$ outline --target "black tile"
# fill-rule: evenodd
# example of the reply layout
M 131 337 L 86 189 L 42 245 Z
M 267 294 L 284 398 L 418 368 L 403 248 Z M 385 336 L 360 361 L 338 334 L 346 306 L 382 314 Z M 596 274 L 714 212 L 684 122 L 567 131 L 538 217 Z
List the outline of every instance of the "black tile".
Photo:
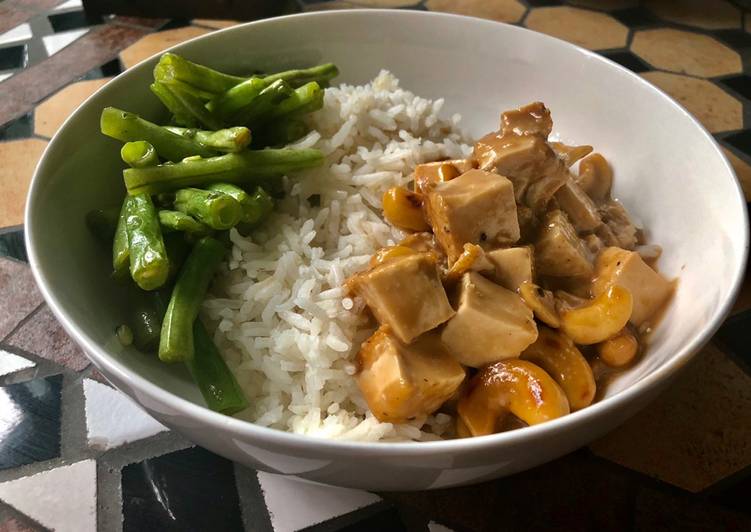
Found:
M 641 7 L 637 7 L 635 8 L 630 8 L 613 11 L 609 14 L 630 28 L 648 26 L 659 22 L 649 11 Z
M 620 51 L 618 52 L 603 53 L 604 56 L 629 69 L 637 73 L 646 71 L 651 69 L 638 57 L 629 51 Z
M 84 75 L 82 79 L 98 79 L 106 77 L 115 76 L 121 73 L 123 70 L 119 59 L 117 58 L 91 70 Z
M 22 228 L 15 227 L 13 228 L 0 229 L 0 257 L 11 257 L 28 263 L 28 257 L 26 251 L 24 239 L 24 232 Z
M 555 6 L 559 6 L 562 2 L 559 0 L 527 0 L 527 4 L 531 7 L 538 7 Z
M 103 22 L 102 16 L 96 15 L 89 15 L 82 11 L 75 11 L 66 13 L 49 15 L 48 19 L 55 33 L 97 25 Z
M 728 318 L 715 335 L 714 340 L 720 344 L 724 351 L 728 352 L 737 360 L 741 363 L 741 367 L 748 372 L 751 372 L 751 347 L 748 342 L 749 334 L 749 330 L 751 330 L 751 310 L 746 310 Z M 751 132 L 745 131 L 740 134 L 746 135 L 745 142 L 751 143 Z
M 189 26 L 191 23 L 190 19 L 182 18 L 175 18 L 160 28 L 159 27 L 159 31 L 163 31 L 167 30 L 176 29 L 184 27 Z
M 734 147 L 746 154 L 746 155 L 751 156 L 751 130 L 744 130 L 724 137 L 724 141 Z
M 199 447 L 193 447 L 126 466 L 122 471 L 123 532 L 138 532 L 146 530 L 173 531 L 242 531 L 243 527 L 232 463 Z
M 708 488 L 707 493 L 710 500 L 724 507 L 747 514 L 751 514 L 751 505 L 748 504 L 748 496 L 751 491 L 751 467 L 748 467 L 728 478 L 722 480 L 716 485 Z
M 0 413 L 0 469 L 12 468 L 31 463 L 53 459 L 60 455 L 61 394 L 62 376 L 57 375 L 32 381 L 0 387 L 0 399 L 2 406 Z
M 751 48 L 751 35 L 742 30 L 734 29 L 726 30 L 715 31 L 714 35 L 737 50 Z
M 302 529 L 306 532 L 378 532 L 382 531 L 399 532 L 410 530 L 427 530 L 427 523 L 422 517 L 409 509 L 405 510 L 411 513 L 412 518 L 408 527 L 397 506 L 388 502 L 382 501 L 354 511 Z
M 0 141 L 32 137 L 33 131 L 33 112 L 22 116 L 4 125 L 0 126 Z
M 24 67 L 27 60 L 26 45 L 18 45 L 0 48 L 0 71 L 5 70 L 18 69 Z
M 751 99 L 751 76 L 743 75 L 739 75 L 720 80 L 720 84 L 734 91 L 744 97 Z

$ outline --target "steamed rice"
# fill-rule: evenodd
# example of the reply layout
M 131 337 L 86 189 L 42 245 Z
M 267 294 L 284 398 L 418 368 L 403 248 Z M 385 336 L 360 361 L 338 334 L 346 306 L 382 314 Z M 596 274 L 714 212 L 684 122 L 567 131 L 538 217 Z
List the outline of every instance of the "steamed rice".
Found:
M 381 197 L 388 188 L 406 184 L 416 164 L 446 158 L 464 158 L 472 149 L 458 127 L 458 114 L 447 121 L 438 117 L 444 100 L 426 100 L 400 88 L 397 78 L 385 70 L 365 86 L 343 86 L 326 90 L 324 108 L 312 115 L 313 131 L 292 147 L 320 149 L 326 156 L 325 166 L 284 178 L 286 194 L 267 223 L 248 239 L 231 230 L 233 247 L 226 269 L 204 306 L 206 316 L 217 323 L 215 340 L 246 394 L 251 406 L 237 416 L 265 426 L 303 434 L 350 440 L 435 440 L 450 430 L 450 416 L 439 414 L 400 425 L 379 422 L 369 411 L 353 376 L 356 370 L 354 360 L 359 346 L 374 330 L 362 312 L 363 301 L 348 297 L 342 286 L 346 278 L 366 266 L 371 257 L 380 247 L 397 244 L 404 235 L 381 219 Z

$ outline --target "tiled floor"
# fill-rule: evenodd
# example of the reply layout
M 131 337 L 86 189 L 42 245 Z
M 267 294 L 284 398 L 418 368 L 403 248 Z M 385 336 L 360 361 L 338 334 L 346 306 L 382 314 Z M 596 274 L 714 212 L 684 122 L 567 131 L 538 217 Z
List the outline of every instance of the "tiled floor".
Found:
M 361 491 L 319 487 L 245 469 L 192 445 L 147 416 L 134 403 L 105 383 L 59 326 L 33 284 L 23 245 L 22 214 L 27 185 L 41 152 L 69 113 L 111 77 L 162 49 L 192 37 L 235 24 L 231 21 L 85 17 L 79 0 L 0 0 L 0 309 L 0 531 L 87 530 L 314 530 L 751 530 L 751 356 L 745 334 L 751 324 L 751 283 L 747 282 L 729 320 L 688 371 L 648 409 L 591 446 L 516 476 L 475 486 L 430 492 L 373 494 Z M 382 6 L 455 12 L 523 25 L 593 49 L 641 75 L 676 98 L 714 134 L 734 166 L 748 199 L 751 191 L 751 2 L 722 0 L 569 0 L 340 0 L 300 2 L 301 10 Z

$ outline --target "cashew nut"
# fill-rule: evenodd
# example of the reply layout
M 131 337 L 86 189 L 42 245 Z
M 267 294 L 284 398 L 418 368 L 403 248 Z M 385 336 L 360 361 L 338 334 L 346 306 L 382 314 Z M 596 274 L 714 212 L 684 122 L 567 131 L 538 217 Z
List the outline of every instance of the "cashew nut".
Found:
M 607 160 L 600 153 L 593 153 L 581 161 L 579 167 L 579 174 L 576 180 L 578 185 L 589 195 L 591 199 L 597 203 L 604 201 L 610 196 L 613 178 L 613 172 Z
M 520 285 L 519 290 L 520 295 L 524 302 L 534 313 L 535 317 L 551 327 L 556 328 L 560 327 L 560 319 L 557 311 L 553 294 L 549 291 L 543 289 L 531 282 L 526 281 Z
M 472 379 L 458 405 L 458 414 L 472 436 L 488 435 L 496 432 L 496 426 L 502 418 L 511 413 L 529 425 L 541 423 L 568 414 L 570 410 L 566 395 L 556 382 L 540 367 L 530 362 L 517 359 L 507 359 L 487 366 Z
M 403 187 L 393 187 L 385 192 L 383 198 L 383 210 L 385 218 L 391 223 L 396 226 L 403 229 L 415 231 L 424 231 L 430 229 L 424 217 L 422 208 L 423 200 L 421 195 L 410 191 Z
M 494 270 L 494 266 L 485 256 L 484 250 L 478 245 L 470 243 L 465 243 L 463 247 L 463 252 L 451 266 L 447 272 L 444 280 L 449 282 L 458 280 L 465 272 L 470 271 Z
M 577 161 L 588 155 L 593 151 L 593 147 L 588 145 L 573 146 L 558 142 L 549 142 L 554 151 L 564 162 L 569 167 L 571 166 Z
M 621 332 L 616 335 L 597 345 L 597 351 L 601 360 L 609 366 L 614 367 L 620 367 L 629 364 L 636 356 L 638 352 L 639 346 L 638 340 L 635 336 L 628 328 L 624 328 Z
M 602 342 L 617 334 L 625 327 L 631 316 L 633 308 L 633 299 L 630 292 L 625 288 L 619 285 L 613 285 L 608 290 L 603 292 L 584 306 L 565 311 L 561 315 L 561 330 L 577 344 L 588 345 Z
M 572 411 L 578 410 L 591 404 L 595 396 L 596 386 L 592 369 L 587 360 L 566 335 L 545 327 L 538 327 L 538 339 L 521 354 L 522 360 L 528 360 L 540 366 L 560 385 L 567 397 Z
M 455 424 L 456 438 L 466 438 L 473 437 L 466 425 L 459 416 L 456 416 Z

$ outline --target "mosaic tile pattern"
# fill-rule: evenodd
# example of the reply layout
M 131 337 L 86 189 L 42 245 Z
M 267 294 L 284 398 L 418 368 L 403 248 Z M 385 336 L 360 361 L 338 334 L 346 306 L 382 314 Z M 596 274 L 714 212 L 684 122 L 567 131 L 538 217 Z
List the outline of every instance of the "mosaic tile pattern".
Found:
M 440 532 L 457 530 L 751 530 L 751 356 L 746 332 L 751 324 L 751 279 L 746 282 L 729 320 L 691 366 L 655 404 L 591 446 L 529 471 L 481 485 L 419 493 L 373 493 L 318 485 L 249 470 L 192 445 L 142 412 L 132 401 L 108 385 L 59 326 L 34 285 L 23 244 L 23 203 L 33 168 L 50 137 L 81 102 L 112 77 L 154 53 L 186 39 L 236 24 L 236 20 L 175 20 L 85 15 L 80 0 L 0 0 L 0 197 L 0 532 L 122 530 L 238 530 L 281 531 L 400 530 Z M 656 0 L 299 0 L 299 9 L 312 10 L 358 7 L 392 7 L 451 12 L 521 25 L 591 48 L 642 76 L 675 97 L 715 135 L 736 171 L 747 198 L 751 198 L 751 8 L 751 1 Z

